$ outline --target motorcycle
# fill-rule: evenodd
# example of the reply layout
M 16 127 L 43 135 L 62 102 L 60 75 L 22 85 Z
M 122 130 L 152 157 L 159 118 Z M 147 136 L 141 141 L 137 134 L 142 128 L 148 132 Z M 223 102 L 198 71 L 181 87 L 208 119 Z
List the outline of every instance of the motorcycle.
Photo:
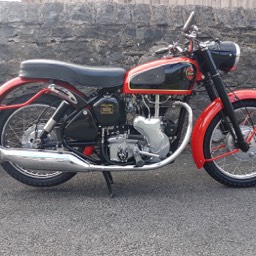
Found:
M 223 81 L 219 71 L 229 72 L 236 68 L 240 55 L 240 48 L 236 43 L 214 39 L 205 42 L 200 39 L 198 29 L 193 23 L 195 13 L 193 11 L 184 25 L 182 33 L 186 42 L 182 48 L 178 43 L 159 49 L 156 54 L 167 54 L 159 59 L 137 66 L 127 71 L 121 68 L 83 66 L 52 60 L 28 60 L 21 63 L 19 76 L 7 82 L 0 87 L 0 131 L 1 135 L 0 160 L 3 169 L 15 179 L 28 185 L 39 187 L 53 186 L 66 182 L 78 172 L 98 171 L 103 173 L 110 195 L 113 196 L 112 185 L 113 181 L 111 171 L 144 171 L 157 169 L 172 163 L 178 157 L 188 144 L 192 135 L 192 152 L 197 168 L 204 168 L 215 180 L 228 186 L 241 187 L 256 185 L 256 168 L 255 164 L 256 146 L 255 136 L 256 108 L 256 91 L 252 89 L 244 89 L 227 92 L 227 86 Z M 203 111 L 193 127 L 193 113 L 189 103 L 195 85 L 204 86 L 211 102 Z M 3 104 L 4 99 L 15 89 L 39 83 L 47 84 L 35 93 L 26 93 L 7 104 Z M 91 87 L 95 89 L 92 93 L 84 94 L 77 86 L 84 88 Z

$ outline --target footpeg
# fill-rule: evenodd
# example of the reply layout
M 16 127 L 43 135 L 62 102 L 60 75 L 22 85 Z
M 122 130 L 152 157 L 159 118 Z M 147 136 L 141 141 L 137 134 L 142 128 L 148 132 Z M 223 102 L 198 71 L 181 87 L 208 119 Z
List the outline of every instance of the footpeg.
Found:
M 135 154 L 135 156 L 134 156 L 136 164 L 134 165 L 137 167 L 143 167 L 145 163 L 141 156 L 139 154 Z

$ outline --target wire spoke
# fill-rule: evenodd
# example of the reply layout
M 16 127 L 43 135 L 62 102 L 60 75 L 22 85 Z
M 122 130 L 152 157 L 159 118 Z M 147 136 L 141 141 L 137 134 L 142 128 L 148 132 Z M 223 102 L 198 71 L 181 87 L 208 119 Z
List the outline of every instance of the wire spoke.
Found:
M 35 129 L 42 129 L 48 120 L 54 112 L 55 108 L 44 104 L 34 104 L 16 110 L 9 118 L 6 122 L 2 135 L 3 146 L 5 147 L 14 148 L 31 147 L 31 138 L 34 138 L 35 134 Z M 53 172 L 41 170 L 27 170 L 19 166 L 15 165 L 19 171 L 27 176 L 44 179 L 57 176 L 61 174 L 61 172 Z M 54 131 L 49 134 L 47 139 L 51 140 L 56 141 L 56 135 Z M 40 120 L 37 119 L 40 117 Z
M 256 122 L 256 107 L 242 107 L 235 110 L 235 113 L 242 132 L 246 140 L 250 139 L 250 150 L 247 152 L 243 152 L 240 150 L 232 154 L 227 155 L 224 157 L 217 157 L 226 153 L 231 152 L 237 149 L 234 142 L 232 135 L 228 132 L 223 131 L 222 121 L 220 120 L 214 129 L 211 137 L 210 146 L 211 158 L 213 158 L 215 163 L 218 167 L 221 172 L 228 176 L 239 179 L 245 179 L 249 177 L 256 177 L 255 159 L 254 152 L 256 153 L 256 146 L 254 125 L 252 124 Z M 222 136 L 219 136 L 221 132 Z

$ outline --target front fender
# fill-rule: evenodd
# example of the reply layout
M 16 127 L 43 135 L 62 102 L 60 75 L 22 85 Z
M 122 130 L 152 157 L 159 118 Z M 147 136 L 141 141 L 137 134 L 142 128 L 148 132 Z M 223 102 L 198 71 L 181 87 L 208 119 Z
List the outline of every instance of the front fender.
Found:
M 203 150 L 203 146 L 205 134 L 208 127 L 211 122 L 216 115 L 223 109 L 223 105 L 220 99 L 221 98 L 218 98 L 212 102 L 211 103 L 211 104 L 206 107 L 197 120 L 194 127 L 192 135 L 192 154 L 195 162 L 198 169 L 202 168 L 205 162 L 205 159 Z M 252 89 L 246 89 L 242 90 L 238 90 L 228 94 L 229 98 L 232 103 L 236 102 L 240 100 L 251 99 L 255 99 L 256 101 L 256 90 Z

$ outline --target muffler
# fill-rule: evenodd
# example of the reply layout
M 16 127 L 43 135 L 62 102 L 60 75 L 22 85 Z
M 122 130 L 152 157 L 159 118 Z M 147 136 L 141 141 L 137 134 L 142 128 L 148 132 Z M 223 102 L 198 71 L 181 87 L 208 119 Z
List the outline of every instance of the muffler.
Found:
M 38 170 L 54 171 L 71 172 L 77 172 L 84 171 L 90 167 L 89 163 L 83 159 L 77 156 L 70 152 L 61 152 L 40 150 L 28 149 L 12 149 L 0 147 L 0 163 L 8 161 L 20 166 L 25 169 Z

